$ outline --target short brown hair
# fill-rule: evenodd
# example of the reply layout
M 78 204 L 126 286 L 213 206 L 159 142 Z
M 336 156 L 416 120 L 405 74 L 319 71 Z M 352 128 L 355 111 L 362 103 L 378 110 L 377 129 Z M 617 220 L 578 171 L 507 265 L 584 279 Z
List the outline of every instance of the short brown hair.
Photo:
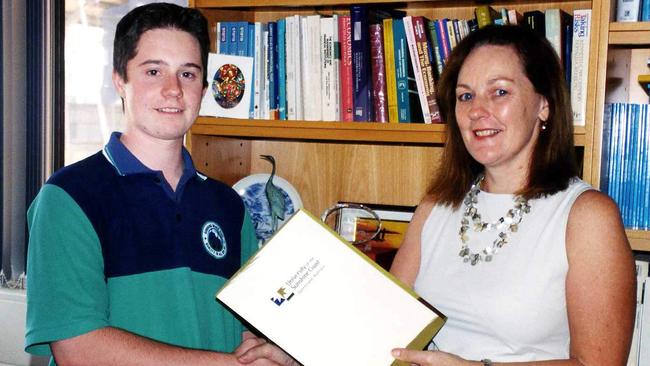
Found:
M 440 79 L 437 96 L 442 118 L 447 124 L 447 139 L 444 148 L 440 168 L 431 185 L 429 193 L 440 204 L 459 207 L 471 184 L 485 168 L 469 154 L 464 144 L 455 115 L 456 99 L 456 86 L 461 68 L 469 54 L 476 48 L 486 45 L 510 46 L 518 54 L 525 74 L 532 84 L 536 92 L 547 99 L 549 106 L 549 116 L 546 122 L 546 129 L 540 133 L 531 159 L 527 185 L 516 193 L 530 199 L 552 194 L 567 188 L 570 180 L 578 175 L 578 171 L 573 143 L 573 126 L 570 99 L 563 71 L 556 54 L 549 42 L 542 36 L 527 28 L 513 25 L 505 26 L 488 26 L 471 33 L 456 46 L 450 56 Z

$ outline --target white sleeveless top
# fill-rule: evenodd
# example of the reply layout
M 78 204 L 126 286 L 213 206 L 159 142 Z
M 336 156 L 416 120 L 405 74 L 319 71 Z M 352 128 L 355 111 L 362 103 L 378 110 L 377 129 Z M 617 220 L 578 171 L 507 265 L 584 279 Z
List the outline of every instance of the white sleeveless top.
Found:
M 459 234 L 463 205 L 457 211 L 443 206 L 435 206 L 423 226 L 421 241 L 421 264 L 414 286 L 417 293 L 448 317 L 447 322 L 433 340 L 438 348 L 470 360 L 489 358 L 495 362 L 528 361 L 569 358 L 569 333 L 565 294 L 565 282 L 568 266 L 565 245 L 565 235 L 568 216 L 573 203 L 580 194 L 593 188 L 576 178 L 566 190 L 545 198 L 530 200 L 531 212 L 524 216 L 517 232 L 510 233 L 509 240 L 489 262 L 482 261 L 474 266 L 464 262 L 459 255 L 461 245 Z M 494 194 L 481 191 L 478 196 L 477 208 L 484 222 L 492 222 L 503 216 L 514 206 L 511 194 Z M 469 245 L 472 252 L 479 252 L 491 243 L 498 235 L 497 231 L 478 233 L 469 228 Z

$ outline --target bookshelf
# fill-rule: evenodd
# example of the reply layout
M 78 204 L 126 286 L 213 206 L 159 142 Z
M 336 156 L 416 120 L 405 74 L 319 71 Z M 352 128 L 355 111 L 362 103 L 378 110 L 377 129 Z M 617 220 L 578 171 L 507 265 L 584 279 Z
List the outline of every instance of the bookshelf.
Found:
M 337 201 L 348 201 L 415 206 L 427 190 L 428 183 L 437 168 L 445 138 L 445 126 L 441 125 L 252 120 L 200 117 L 191 130 L 187 141 L 198 168 L 213 177 L 231 184 L 250 174 L 269 172 L 269 164 L 258 158 L 261 153 L 275 156 L 277 163 L 277 174 L 291 182 L 300 193 L 306 209 L 318 215 Z M 549 1 L 511 0 L 490 2 L 490 6 L 512 8 L 521 12 L 557 8 L 570 12 L 576 9 L 592 8 L 592 33 L 590 48 L 589 75 L 587 100 L 586 125 L 575 129 L 574 142 L 583 167 L 582 178 L 597 187 L 599 180 L 601 135 L 608 40 L 620 38 L 617 44 L 636 44 L 650 39 L 650 26 L 610 23 L 613 5 L 608 0 L 578 1 Z M 212 25 L 218 21 L 253 21 L 267 22 L 291 15 L 346 13 L 351 4 L 394 4 L 395 8 L 406 11 L 410 15 L 422 15 L 432 19 L 445 17 L 467 19 L 472 18 L 475 7 L 486 2 L 472 1 L 313 0 L 190 0 L 189 5 L 200 9 Z M 646 232 L 629 231 L 629 238 L 635 250 L 650 250 L 650 234 Z
M 601 8 L 601 17 L 607 21 L 601 21 L 598 33 L 600 33 L 597 73 L 596 94 L 596 104 L 593 143 L 592 149 L 594 154 L 591 183 L 598 186 L 600 180 L 600 169 L 604 105 L 608 102 L 644 102 L 628 92 L 621 93 L 621 91 L 611 87 L 613 74 L 618 74 L 617 65 L 608 62 L 608 55 L 621 50 L 639 50 L 650 55 L 650 22 L 614 22 L 616 1 L 603 1 L 599 4 Z M 633 250 L 650 251 L 650 231 L 636 230 L 625 230 Z M 644 64 L 639 66 L 638 62 L 633 61 L 626 71 L 628 73 L 627 77 L 636 79 L 636 70 L 646 68 Z M 647 104 L 647 95 L 645 100 Z

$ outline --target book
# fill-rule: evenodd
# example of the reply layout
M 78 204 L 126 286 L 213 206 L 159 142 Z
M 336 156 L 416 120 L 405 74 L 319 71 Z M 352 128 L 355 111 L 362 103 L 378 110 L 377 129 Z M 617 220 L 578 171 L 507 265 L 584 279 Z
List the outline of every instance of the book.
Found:
M 339 119 L 336 106 L 338 102 L 338 85 L 334 65 L 335 54 L 334 43 L 334 32 L 336 31 L 333 17 L 322 17 L 320 20 L 320 29 L 321 33 L 320 37 L 321 57 L 321 75 L 322 97 L 321 101 L 322 105 L 322 121 L 335 121 Z
M 277 34 L 278 69 L 277 82 L 278 80 L 277 88 L 278 92 L 277 96 L 278 104 L 278 120 L 287 120 L 287 99 L 286 90 L 287 86 L 286 69 L 286 19 L 282 18 L 277 21 L 278 35 Z
M 564 45 L 566 41 L 566 25 L 572 21 L 571 16 L 563 10 L 556 8 L 545 10 L 544 16 L 545 24 L 545 37 L 553 47 L 557 55 L 561 65 L 563 65 L 565 60 Z
M 352 52 L 352 79 L 353 101 L 354 105 L 353 112 L 353 117 L 354 121 L 370 121 L 374 120 L 374 111 L 372 97 L 372 92 L 370 59 L 369 22 L 368 7 L 364 5 L 353 5 L 350 9 L 350 14 L 352 38 L 351 48 Z
M 208 72 L 205 74 L 208 82 L 208 89 L 202 100 L 199 114 L 205 116 L 225 117 L 247 119 L 249 115 L 250 96 L 252 83 L 253 58 L 248 57 L 209 53 L 208 58 Z
M 386 77 L 386 85 L 388 112 L 388 119 L 389 123 L 398 123 L 399 121 L 398 115 L 397 94 L 396 69 L 394 40 L 393 29 L 393 18 L 383 19 L 384 60 L 385 60 L 384 66 Z
M 575 9 L 573 15 L 573 24 L 572 53 L 571 62 L 572 66 L 571 75 L 571 87 L 570 91 L 574 125 L 579 126 L 584 126 L 586 121 L 587 87 L 589 72 L 589 62 L 591 29 L 591 9 Z
M 409 91 L 410 82 L 409 75 L 410 59 L 406 36 L 402 19 L 393 19 L 393 37 L 395 64 L 396 86 L 397 94 L 398 122 L 405 123 L 413 121 L 411 111 L 411 99 Z
M 644 281 L 644 291 L 642 307 L 641 327 L 640 327 L 638 365 L 641 366 L 650 364 L 650 277 L 646 277 Z
M 375 114 L 374 121 L 382 123 L 388 122 L 388 108 L 386 78 L 386 72 L 384 62 L 383 24 L 371 24 L 369 29 L 370 39 L 370 56 L 372 76 L 372 93 L 373 107 Z
M 545 13 L 538 10 L 532 10 L 523 13 L 524 22 L 523 23 L 531 29 L 543 36 L 546 36 L 545 23 L 546 25 L 545 18 Z
M 436 30 L 436 21 L 432 20 L 427 22 L 427 27 L 429 35 L 429 39 L 431 43 L 433 51 L 433 58 L 432 62 L 435 62 L 435 67 L 434 69 L 437 81 L 439 78 L 442 73 L 443 67 L 443 56 L 441 52 L 439 41 L 439 37 Z
M 424 87 L 430 118 L 432 123 L 441 123 L 439 108 L 437 104 L 435 83 L 434 78 L 434 74 L 431 57 L 431 47 L 426 36 L 426 26 L 427 20 L 423 17 L 417 16 L 412 18 L 413 24 L 413 28 L 418 58 L 419 58 Z M 449 20 L 446 24 L 450 24 Z M 447 37 L 452 39 L 452 36 Z
M 267 75 L 269 82 L 268 94 L 269 96 L 269 119 L 275 120 L 279 119 L 279 73 L 278 50 L 278 27 L 277 22 L 268 22 L 267 24 L 268 32 L 268 36 L 267 63 Z
M 494 24 L 494 21 L 501 18 L 501 14 L 495 10 L 495 9 L 488 5 L 482 5 L 476 7 L 475 12 L 475 16 L 477 23 L 479 29 L 488 25 Z
M 352 74 L 352 54 L 351 47 L 352 41 L 350 17 L 349 15 L 341 15 L 339 18 L 339 25 L 338 30 L 339 34 L 341 58 L 339 74 L 340 74 L 340 121 L 353 121 L 353 97 Z
M 317 219 L 301 209 L 290 218 L 274 235 L 219 291 L 216 296 L 223 304 L 304 365 L 317 366 L 348 364 L 355 365 L 379 365 L 404 364 L 395 361 L 390 354 L 391 348 L 404 347 L 421 350 L 444 324 L 446 318 L 391 275 L 370 260 Z M 334 317 L 317 315 L 325 313 L 337 315 Z
M 522 24 L 523 19 L 523 15 L 518 11 L 515 9 L 509 9 L 508 12 L 508 23 L 512 25 L 517 25 Z
M 645 280 L 648 276 L 650 262 L 640 259 L 636 259 L 635 262 L 636 282 L 637 282 L 635 322 L 630 350 L 628 358 L 627 366 L 638 366 L 639 350 L 639 344 L 643 319 L 643 300 Z
M 616 0 L 616 22 L 638 22 L 641 18 L 641 12 L 643 3 L 642 0 Z
M 646 22 L 646 21 L 650 21 L 650 0 L 642 0 L 642 8 L 641 19 L 639 20 Z
M 263 49 L 263 27 L 261 22 L 254 22 L 255 35 L 254 42 L 255 43 L 254 64 L 253 76 L 254 80 L 253 100 L 254 104 L 253 109 L 255 119 L 262 119 L 264 88 L 264 84 L 266 65 L 264 64 Z
M 333 97 L 335 121 L 341 121 L 341 77 L 340 73 L 341 63 L 341 43 L 339 39 L 339 14 L 332 14 L 333 24 L 333 33 L 332 37 L 333 47 L 333 75 L 332 79 Z
M 320 39 L 321 35 L 320 28 L 320 15 L 310 15 L 301 17 L 301 30 L 302 42 L 301 46 L 302 62 L 301 69 L 302 73 L 303 99 L 303 110 L 304 120 L 311 121 L 318 121 L 322 120 L 322 104 L 321 65 L 321 54 Z

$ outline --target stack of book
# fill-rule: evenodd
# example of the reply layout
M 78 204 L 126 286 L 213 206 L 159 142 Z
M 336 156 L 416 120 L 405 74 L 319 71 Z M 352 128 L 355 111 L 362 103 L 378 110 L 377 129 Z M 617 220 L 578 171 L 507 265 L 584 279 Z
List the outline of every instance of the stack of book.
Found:
M 620 208 L 625 227 L 629 229 L 646 230 L 650 229 L 650 183 L 648 177 L 650 173 L 650 105 L 644 104 L 613 103 L 605 105 L 603 132 L 603 142 L 601 172 L 601 190 L 613 198 Z
M 629 22 L 646 21 L 650 21 L 650 0 L 617 0 L 616 15 L 616 22 Z
M 551 9 L 521 13 L 503 8 L 498 11 L 487 5 L 478 6 L 472 19 L 430 19 L 420 16 L 409 16 L 403 11 L 377 6 L 353 5 L 347 14 L 319 15 L 292 15 L 268 23 L 220 22 L 215 23 L 217 53 L 254 57 L 253 78 L 249 118 L 262 119 L 321 121 L 371 121 L 389 123 L 442 123 L 436 97 L 436 84 L 454 47 L 472 31 L 489 24 L 520 24 L 531 28 L 545 35 L 554 47 L 565 69 L 565 75 L 571 91 L 575 125 L 584 125 L 585 121 L 591 10 L 575 10 L 571 15 L 559 9 Z

